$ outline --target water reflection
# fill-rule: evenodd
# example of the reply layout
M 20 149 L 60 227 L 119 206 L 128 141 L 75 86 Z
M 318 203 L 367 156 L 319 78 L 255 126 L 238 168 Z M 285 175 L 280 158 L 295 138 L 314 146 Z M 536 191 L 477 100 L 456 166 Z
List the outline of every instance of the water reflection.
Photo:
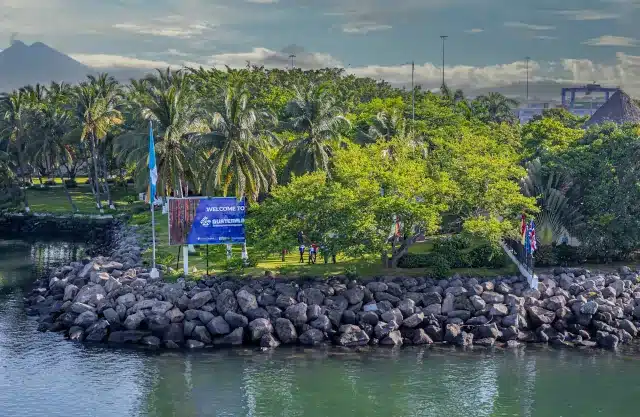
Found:
M 263 353 L 250 349 L 242 349 L 199 352 L 152 352 L 81 346 L 64 340 L 59 333 L 37 333 L 35 321 L 25 316 L 21 301 L 23 292 L 38 275 L 59 264 L 80 257 L 82 245 L 69 242 L 30 243 L 0 242 L 0 302 L 0 415 L 16 417 L 47 416 L 84 417 L 139 416 L 162 417 L 239 416 L 265 417 L 278 416 L 448 416 L 532 416 L 635 416 L 640 390 L 640 356 L 635 346 L 618 353 L 529 347 L 515 351 L 485 350 L 462 351 L 444 347 L 391 349 L 374 349 L 360 353 L 335 349 L 317 349 L 285 348 Z

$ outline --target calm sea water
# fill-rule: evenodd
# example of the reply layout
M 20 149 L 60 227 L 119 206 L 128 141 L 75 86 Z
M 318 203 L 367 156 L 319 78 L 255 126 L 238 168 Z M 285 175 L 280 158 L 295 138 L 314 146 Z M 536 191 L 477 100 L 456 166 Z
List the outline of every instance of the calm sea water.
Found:
M 78 256 L 81 246 L 68 242 L 43 242 L 0 241 L 0 416 L 14 417 L 55 416 L 73 417 L 152 416 L 433 416 L 443 417 L 472 416 L 617 416 L 640 416 L 640 356 L 632 349 L 620 353 L 529 348 L 516 352 L 476 350 L 467 352 L 445 348 L 376 349 L 368 353 L 347 353 L 332 349 L 324 350 L 283 349 L 264 354 L 250 349 L 222 350 L 192 353 L 182 352 L 159 353 L 82 346 L 65 341 L 60 334 L 36 332 L 36 322 L 23 314 L 22 297 L 34 278 L 49 268 Z

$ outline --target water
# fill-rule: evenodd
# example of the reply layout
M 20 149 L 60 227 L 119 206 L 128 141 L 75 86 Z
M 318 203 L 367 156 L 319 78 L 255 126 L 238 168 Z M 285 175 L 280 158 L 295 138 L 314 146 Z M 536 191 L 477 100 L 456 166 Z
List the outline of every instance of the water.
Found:
M 0 417 L 55 416 L 73 417 L 152 416 L 417 416 L 564 416 L 637 416 L 640 402 L 640 356 L 633 351 L 618 353 L 527 348 L 521 352 L 485 351 L 464 352 L 445 348 L 407 348 L 400 350 L 377 349 L 367 354 L 346 353 L 335 350 L 280 349 L 270 353 L 261 353 L 248 349 L 224 350 L 194 353 L 174 352 L 161 353 L 80 346 L 64 340 L 60 334 L 37 333 L 35 322 L 24 314 L 21 303 L 23 291 L 28 288 L 34 277 L 50 267 L 78 256 L 82 246 L 67 242 L 28 243 L 0 241 Z

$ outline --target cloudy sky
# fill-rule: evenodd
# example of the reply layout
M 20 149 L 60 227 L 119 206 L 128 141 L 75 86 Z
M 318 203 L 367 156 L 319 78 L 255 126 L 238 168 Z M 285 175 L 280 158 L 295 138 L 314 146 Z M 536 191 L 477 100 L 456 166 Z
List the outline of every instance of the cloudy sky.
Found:
M 288 55 L 294 52 L 296 66 L 311 68 L 338 66 L 356 74 L 385 79 L 395 84 L 408 83 L 411 75 L 410 60 L 416 63 L 416 81 L 426 88 L 438 87 L 441 74 L 441 35 L 446 35 L 446 76 L 449 84 L 468 89 L 494 88 L 525 81 L 525 56 L 531 56 L 532 89 L 555 83 L 585 83 L 595 81 L 609 85 L 617 85 L 640 95 L 640 47 L 639 32 L 634 29 L 640 16 L 640 0 L 227 0 L 0 0 L 0 48 L 6 47 L 13 36 L 27 43 L 41 41 L 92 67 L 151 68 L 170 65 L 219 65 L 244 66 L 247 62 L 285 68 L 288 64 Z

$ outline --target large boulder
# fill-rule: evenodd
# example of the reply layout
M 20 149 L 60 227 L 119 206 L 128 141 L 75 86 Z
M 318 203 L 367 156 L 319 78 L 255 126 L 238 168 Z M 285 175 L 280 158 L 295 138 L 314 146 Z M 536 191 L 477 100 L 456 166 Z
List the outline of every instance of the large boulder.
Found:
M 538 327 L 544 324 L 551 324 L 554 320 L 556 316 L 555 312 L 536 306 L 527 306 L 525 311 L 527 311 L 532 324 L 536 327 Z
M 207 303 L 213 299 L 211 292 L 207 290 L 208 291 L 203 291 L 199 292 L 192 296 L 189 302 L 188 307 L 190 309 L 199 309 Z
M 289 319 L 294 325 L 298 326 L 307 323 L 307 304 L 302 302 L 288 307 L 285 311 L 285 317 Z
M 344 325 L 339 328 L 340 334 L 337 341 L 339 345 L 349 347 L 363 346 L 368 344 L 370 339 L 368 335 L 359 327 L 355 325 Z
M 299 339 L 300 343 L 304 345 L 315 346 L 323 342 L 324 338 L 324 334 L 319 329 L 311 328 L 302 334 Z
M 243 313 L 247 313 L 248 311 L 253 309 L 258 308 L 258 305 L 256 297 L 245 289 L 241 289 L 236 295 L 237 301 L 239 306 Z
M 214 344 L 219 345 L 233 346 L 237 346 L 242 345 L 244 338 L 244 328 L 241 327 L 234 330 L 230 333 L 225 336 L 218 339 L 214 340 Z
M 137 330 L 140 325 L 145 318 L 145 316 L 143 312 L 139 311 L 134 314 L 130 315 L 125 319 L 124 323 L 124 327 L 128 330 Z
M 235 329 L 239 327 L 246 327 L 249 322 L 248 318 L 241 314 L 234 312 L 230 310 L 225 313 L 224 318 L 229 325 L 231 329 Z
M 273 327 L 270 321 L 266 319 L 260 318 L 249 323 L 249 329 L 252 341 L 257 342 L 261 339 L 263 335 L 273 333 Z
M 85 332 L 85 341 L 90 342 L 98 343 L 104 341 L 107 336 L 109 327 L 109 321 L 102 319 L 96 322 L 88 328 Z
M 211 334 L 215 336 L 220 335 L 225 335 L 231 332 L 230 326 L 225 320 L 222 316 L 217 316 L 207 323 L 206 322 L 206 327 Z
M 284 318 L 278 318 L 275 322 L 275 331 L 278 338 L 282 343 L 287 344 L 296 342 L 298 338 L 296 329 L 292 322 L 288 319 Z M 312 325 L 313 328 L 313 322 Z
M 106 293 L 104 289 L 101 285 L 95 284 L 90 284 L 81 288 L 74 299 L 74 302 L 96 305 L 100 301 L 106 298 Z
M 92 311 L 85 311 L 79 315 L 74 322 L 74 325 L 84 328 L 87 328 L 94 324 L 98 319 L 98 317 L 96 313 Z
M 316 319 L 310 322 L 309 325 L 314 328 L 315 328 L 324 332 L 326 332 L 330 331 L 332 326 L 331 323 L 330 319 L 325 315 L 321 315 Z
M 228 311 L 235 311 L 237 308 L 237 302 L 236 297 L 231 289 L 226 289 L 217 296 L 216 301 L 216 309 L 220 315 L 224 315 Z

